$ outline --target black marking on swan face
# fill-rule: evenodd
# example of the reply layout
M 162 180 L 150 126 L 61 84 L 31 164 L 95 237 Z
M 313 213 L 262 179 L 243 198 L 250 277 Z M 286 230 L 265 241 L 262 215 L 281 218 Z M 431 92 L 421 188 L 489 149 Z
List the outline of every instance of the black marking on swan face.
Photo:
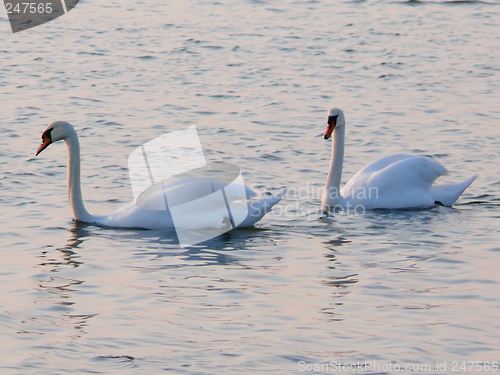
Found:
M 51 135 L 53 128 L 52 128 L 45 130 L 41 137 L 42 139 L 42 141 L 40 145 L 35 154 L 37 156 L 46 148 L 51 144 L 52 144 L 52 135 Z
M 336 122 L 337 122 L 338 115 L 334 115 L 332 116 L 328 116 L 327 124 L 330 126 L 336 126 Z
M 44 140 L 46 136 L 50 141 L 51 143 L 52 141 L 52 136 L 51 134 L 54 128 L 50 128 L 45 131 L 44 132 L 41 137 L 43 141 Z

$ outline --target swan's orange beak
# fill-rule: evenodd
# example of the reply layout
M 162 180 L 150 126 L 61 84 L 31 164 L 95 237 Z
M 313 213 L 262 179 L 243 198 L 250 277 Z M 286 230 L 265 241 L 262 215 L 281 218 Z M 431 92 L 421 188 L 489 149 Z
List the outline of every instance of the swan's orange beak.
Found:
M 39 147 L 36 152 L 36 157 L 40 153 L 52 143 L 52 138 L 51 140 L 50 132 L 44 132 L 42 135 L 42 141 Z
M 324 134 L 324 139 L 329 139 L 331 136 L 336 126 L 337 116 L 330 116 L 329 118 L 328 116 L 327 127 L 327 128 Z

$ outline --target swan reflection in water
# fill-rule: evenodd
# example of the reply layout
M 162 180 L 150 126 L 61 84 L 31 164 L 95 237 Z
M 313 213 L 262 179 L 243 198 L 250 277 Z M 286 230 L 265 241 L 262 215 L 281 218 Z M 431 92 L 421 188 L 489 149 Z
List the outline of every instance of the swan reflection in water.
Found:
M 53 266 L 65 265 L 77 268 L 84 263 L 85 251 L 82 244 L 92 241 L 91 247 L 102 246 L 129 252 L 127 256 L 144 255 L 157 259 L 165 257 L 175 257 L 179 260 L 174 264 L 170 263 L 160 268 L 175 268 L 187 266 L 225 265 L 232 263 L 239 263 L 244 259 L 248 259 L 237 255 L 236 250 L 250 250 L 256 248 L 260 249 L 273 244 L 283 236 L 281 229 L 257 228 L 253 227 L 236 229 L 196 245 L 180 248 L 175 229 L 152 230 L 105 228 L 91 224 L 74 221 L 69 231 L 71 235 L 64 246 L 56 249 L 63 254 L 64 262 L 58 261 L 49 263 Z M 194 263 L 185 261 L 197 261 Z M 48 261 L 43 264 L 48 265 Z

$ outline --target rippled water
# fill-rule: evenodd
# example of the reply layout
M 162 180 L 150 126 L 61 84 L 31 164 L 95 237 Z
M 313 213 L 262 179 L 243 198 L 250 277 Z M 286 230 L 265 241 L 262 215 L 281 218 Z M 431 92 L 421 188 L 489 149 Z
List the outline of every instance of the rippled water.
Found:
M 428 2 L 221 1 L 213 2 L 191 1 L 108 2 L 104 5 L 84 1 L 64 17 L 34 29 L 12 35 L 4 11 L 0 19 L 0 226 L 1 261 L 0 272 L 0 367 L 2 374 L 127 373 L 233 374 L 237 372 L 310 373 L 304 365 L 371 361 L 380 365 L 422 365 L 447 364 L 446 373 L 471 373 L 452 361 L 500 361 L 500 315 L 498 261 L 500 256 L 499 95 L 499 3 L 470 1 Z M 301 195 L 288 195 L 276 210 L 253 228 L 234 231 L 200 245 L 179 249 L 165 231 L 114 230 L 73 223 L 66 195 L 66 148 L 58 143 L 34 158 L 44 127 L 55 119 L 73 122 L 81 137 L 83 194 L 90 212 L 106 213 L 132 199 L 126 159 L 136 147 L 157 136 L 188 125 L 196 125 L 208 160 L 232 162 L 242 167 L 246 182 L 262 192 L 286 185 Z M 453 208 L 439 207 L 426 210 L 373 212 L 322 218 L 317 191 L 326 180 L 331 143 L 322 139 L 327 108 L 342 107 L 347 119 L 344 182 L 369 161 L 388 154 L 403 152 L 434 156 L 452 172 L 443 180 L 457 182 L 479 172 L 478 178 Z M 356 372 L 385 372 L 361 367 Z M 323 368 L 323 373 L 341 373 L 331 368 Z

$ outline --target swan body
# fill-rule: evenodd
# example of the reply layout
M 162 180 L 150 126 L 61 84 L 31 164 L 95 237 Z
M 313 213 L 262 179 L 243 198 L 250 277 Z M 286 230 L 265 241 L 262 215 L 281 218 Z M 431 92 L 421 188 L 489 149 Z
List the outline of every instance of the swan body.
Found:
M 174 223 L 170 207 L 166 206 L 166 209 L 156 210 L 144 209 L 145 206 L 154 206 L 161 202 L 165 202 L 165 196 L 174 201 L 191 201 L 191 197 L 195 199 L 200 197 L 199 191 L 208 187 L 217 190 L 226 185 L 224 182 L 209 178 L 197 177 L 189 177 L 173 181 L 167 184 L 154 186 L 148 191 L 140 207 L 137 202 L 133 201 L 106 215 L 92 215 L 86 209 L 83 202 L 80 183 L 80 148 L 77 134 L 72 125 L 64 121 L 50 123 L 42 135 L 42 142 L 35 155 L 37 155 L 54 142 L 64 140 L 68 150 L 68 193 L 69 201 L 75 220 L 109 227 L 124 228 L 163 229 L 171 228 L 197 230 L 209 228 L 223 228 L 229 224 L 231 219 L 225 204 L 219 204 L 203 205 L 203 208 L 196 209 L 196 216 L 176 214 Z M 248 200 L 240 201 L 228 191 L 227 198 L 231 208 L 232 216 L 246 214 L 246 216 L 237 227 L 252 226 L 258 221 L 280 201 L 286 191 L 286 188 L 273 195 L 256 198 L 257 194 L 246 186 L 242 186 Z
M 353 209 L 358 206 L 368 209 L 384 208 L 389 209 L 416 208 L 429 207 L 439 204 L 451 206 L 478 175 L 474 175 L 461 183 L 452 184 L 434 185 L 435 179 L 448 173 L 447 169 L 438 162 L 430 158 L 405 154 L 395 154 L 381 158 L 367 165 L 351 178 L 341 190 L 340 185 L 343 164 L 345 129 L 345 121 L 343 113 L 340 109 L 334 108 L 328 112 L 328 120 L 324 138 L 328 139 L 333 132 L 332 156 L 329 172 L 323 193 L 323 206 L 331 208 Z

